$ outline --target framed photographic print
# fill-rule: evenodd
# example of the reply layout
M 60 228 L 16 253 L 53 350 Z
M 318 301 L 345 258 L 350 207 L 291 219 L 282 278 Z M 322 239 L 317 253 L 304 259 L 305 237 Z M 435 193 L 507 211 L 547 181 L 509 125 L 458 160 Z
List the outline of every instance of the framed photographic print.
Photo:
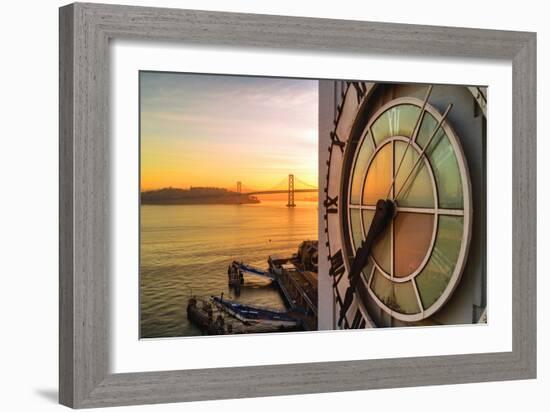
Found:
M 76 3 L 60 8 L 60 403 L 76 408 L 533 378 L 536 374 L 535 163 L 536 35 L 531 33 Z

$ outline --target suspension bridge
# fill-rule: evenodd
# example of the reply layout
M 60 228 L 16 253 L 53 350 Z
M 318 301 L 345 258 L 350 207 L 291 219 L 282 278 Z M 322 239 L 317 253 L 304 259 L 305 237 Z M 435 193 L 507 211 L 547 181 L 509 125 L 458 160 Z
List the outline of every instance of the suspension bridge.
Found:
M 297 178 L 294 174 L 289 174 L 289 175 L 272 187 L 268 189 L 257 190 L 253 189 L 249 189 L 243 186 L 241 181 L 237 182 L 237 193 L 244 195 L 252 195 L 271 194 L 288 193 L 288 198 L 287 207 L 295 207 L 295 193 L 307 193 L 318 192 L 318 188 Z

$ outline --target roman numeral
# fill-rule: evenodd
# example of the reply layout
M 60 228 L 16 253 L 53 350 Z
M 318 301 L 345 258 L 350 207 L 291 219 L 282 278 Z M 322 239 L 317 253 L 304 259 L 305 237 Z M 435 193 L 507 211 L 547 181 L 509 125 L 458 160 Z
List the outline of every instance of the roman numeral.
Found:
M 331 149 L 332 151 L 332 146 L 335 145 L 339 147 L 342 153 L 344 152 L 345 142 L 342 142 L 339 138 L 335 132 L 331 132 L 330 135 L 332 143 L 330 150 Z
M 357 99 L 357 103 L 359 104 L 363 98 L 366 92 L 366 85 L 362 82 L 352 82 L 352 85 L 355 87 L 356 91 Z
M 327 195 L 327 199 L 324 201 L 324 205 L 327 210 L 327 213 L 337 213 L 338 211 L 338 196 L 334 197 L 336 198 L 331 198 L 331 197 Z M 334 206 L 334 208 L 331 208 L 331 206 Z
M 331 266 L 329 270 L 329 275 L 335 278 L 334 284 L 337 284 L 340 280 L 345 271 L 345 269 L 342 252 L 340 249 L 336 254 L 328 257 L 329 261 L 330 259 Z

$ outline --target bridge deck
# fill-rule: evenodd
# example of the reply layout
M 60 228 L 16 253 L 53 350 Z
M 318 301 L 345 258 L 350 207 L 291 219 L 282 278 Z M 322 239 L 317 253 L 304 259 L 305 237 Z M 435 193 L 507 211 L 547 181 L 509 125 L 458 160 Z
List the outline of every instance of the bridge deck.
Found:
M 267 194 L 271 194 L 288 193 L 288 192 L 287 188 L 286 190 L 269 190 L 257 191 L 242 193 L 244 195 L 248 195 Z M 294 193 L 309 193 L 318 192 L 318 189 L 296 189 L 295 188 Z

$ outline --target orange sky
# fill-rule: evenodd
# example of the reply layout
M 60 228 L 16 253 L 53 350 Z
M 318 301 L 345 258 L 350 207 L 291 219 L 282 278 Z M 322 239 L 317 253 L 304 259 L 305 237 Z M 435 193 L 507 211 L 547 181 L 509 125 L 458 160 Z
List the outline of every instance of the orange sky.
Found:
M 141 157 L 141 190 L 148 190 L 166 187 L 212 186 L 236 189 L 236 181 L 242 181 L 243 189 L 267 189 L 273 187 L 293 172 L 301 181 L 317 186 L 317 81 L 236 76 L 220 76 L 154 72 L 140 72 Z

